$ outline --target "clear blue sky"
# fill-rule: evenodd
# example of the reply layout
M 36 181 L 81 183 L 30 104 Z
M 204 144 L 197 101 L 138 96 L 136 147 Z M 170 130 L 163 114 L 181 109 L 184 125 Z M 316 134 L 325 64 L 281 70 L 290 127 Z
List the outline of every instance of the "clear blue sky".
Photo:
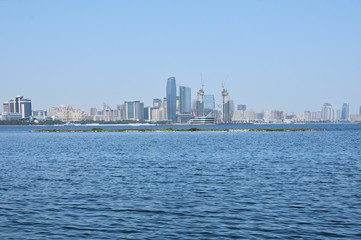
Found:
M 125 1 L 77 0 L 71 1 L 1 0 L 0 5 L 0 102 L 6 101 L 20 94 L 32 99 L 34 109 L 42 109 L 63 104 L 70 104 L 88 111 L 91 106 L 101 107 L 103 101 L 114 107 L 126 100 L 142 100 L 147 105 L 151 104 L 153 98 L 165 97 L 166 81 L 168 77 L 175 76 L 178 84 L 190 85 L 194 98 L 200 85 L 200 75 L 202 71 L 206 94 L 215 94 L 217 101 L 220 101 L 221 84 L 228 73 L 229 77 L 226 86 L 236 104 L 245 104 L 256 111 L 276 109 L 299 113 L 305 110 L 319 111 L 323 103 L 328 102 L 340 108 L 344 101 L 349 101 L 353 114 L 361 104 L 361 1 L 355 0 L 335 1 L 327 0 L 283 1 L 259 0 L 241 1 L 201 0 L 155 1 Z

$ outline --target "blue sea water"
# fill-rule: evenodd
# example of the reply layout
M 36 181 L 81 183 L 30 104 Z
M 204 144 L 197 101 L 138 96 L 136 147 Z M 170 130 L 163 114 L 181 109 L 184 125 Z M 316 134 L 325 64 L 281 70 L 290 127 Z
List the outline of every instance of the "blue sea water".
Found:
M 246 239 L 361 239 L 361 124 L 319 125 L 247 125 L 217 126 L 217 128 L 314 128 L 327 130 L 320 132 L 153 132 L 137 133 L 133 132 L 115 133 L 30 133 L 32 129 L 93 128 L 89 127 L 4 127 L 0 127 L 0 239 L 229 239 L 233 238 Z M 101 128 L 115 129 L 124 127 L 108 126 Z M 153 128 L 167 128 L 167 126 L 156 126 Z

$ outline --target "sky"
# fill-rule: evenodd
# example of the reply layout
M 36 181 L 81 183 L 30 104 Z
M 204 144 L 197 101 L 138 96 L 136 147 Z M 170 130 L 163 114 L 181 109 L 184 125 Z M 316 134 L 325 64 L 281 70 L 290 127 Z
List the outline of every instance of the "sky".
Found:
M 305 110 L 318 111 L 326 101 L 339 109 L 346 100 L 350 103 L 350 113 L 357 113 L 361 102 L 361 1 L 355 0 L 334 1 L 330 0 L 277 1 L 273 0 L 176 0 L 172 1 L 96 0 L 42 0 L 0 0 L 0 101 L 4 102 L 19 95 L 32 99 L 33 110 L 46 109 L 53 106 L 69 105 L 88 111 L 90 107 L 101 107 L 104 101 L 113 108 L 125 101 L 140 100 L 147 106 L 152 104 L 152 98 L 165 98 L 167 77 L 176 76 L 177 85 L 191 86 L 193 99 L 201 85 L 200 74 L 202 73 L 206 94 L 214 94 L 217 102 L 221 102 L 222 82 L 228 77 L 225 86 L 235 104 L 246 104 L 248 109 L 259 110 L 283 110 L 289 113 L 301 113 Z

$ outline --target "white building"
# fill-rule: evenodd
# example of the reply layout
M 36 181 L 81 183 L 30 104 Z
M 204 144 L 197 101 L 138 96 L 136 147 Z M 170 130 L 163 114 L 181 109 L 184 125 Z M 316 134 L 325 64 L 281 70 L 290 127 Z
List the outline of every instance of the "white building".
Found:
M 84 110 L 78 109 L 73 109 L 73 107 L 69 105 L 62 105 L 58 108 L 49 108 L 48 111 L 48 116 L 58 118 L 62 120 L 60 121 L 67 122 L 71 122 L 80 121 L 84 120 L 84 115 L 85 117 Z
M 237 110 L 233 112 L 232 121 L 233 122 L 248 122 L 256 120 L 257 115 L 255 111 L 249 110 Z

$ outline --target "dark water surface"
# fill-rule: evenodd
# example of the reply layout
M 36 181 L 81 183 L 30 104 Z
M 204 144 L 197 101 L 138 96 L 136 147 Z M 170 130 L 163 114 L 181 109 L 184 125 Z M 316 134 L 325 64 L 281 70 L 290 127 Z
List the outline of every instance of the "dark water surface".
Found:
M 233 128 L 315 128 L 329 130 L 322 132 L 189 132 L 103 133 L 29 133 L 30 129 L 51 129 L 55 127 L 0 127 L 0 239 L 220 239 L 240 238 L 247 239 L 361 239 L 361 124 L 320 125 L 238 125 Z M 121 128 L 110 126 L 103 128 Z

